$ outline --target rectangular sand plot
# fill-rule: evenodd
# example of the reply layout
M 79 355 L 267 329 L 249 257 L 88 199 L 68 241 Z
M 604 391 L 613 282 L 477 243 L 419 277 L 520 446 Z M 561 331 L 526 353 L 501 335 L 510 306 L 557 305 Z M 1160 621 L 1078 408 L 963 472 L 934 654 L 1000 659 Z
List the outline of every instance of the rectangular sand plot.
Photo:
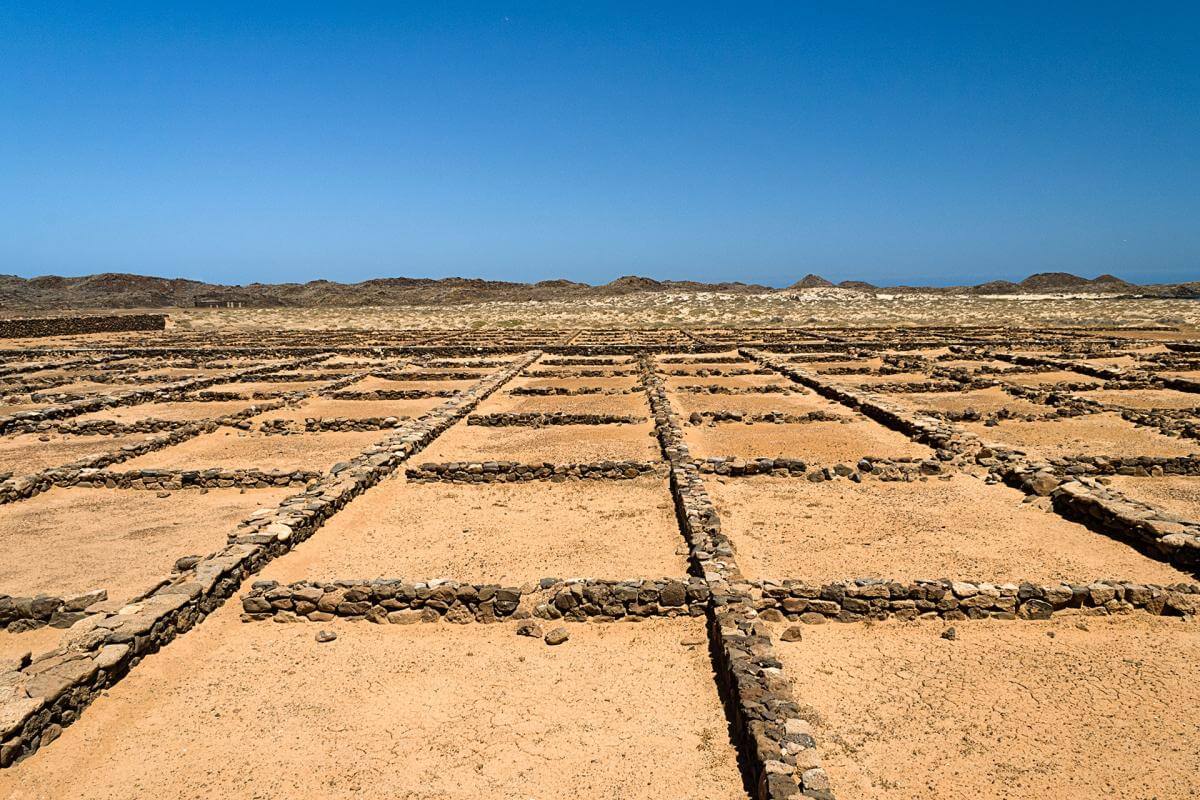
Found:
M 252 401 L 233 400 L 235 401 L 211 401 L 157 402 L 140 404 L 132 406 L 119 406 L 85 414 L 72 418 L 74 421 L 87 422 L 98 420 L 113 420 L 126 423 L 148 418 L 176 421 L 193 421 L 207 419 L 213 419 L 238 413 L 253 405 Z
M 379 431 L 311 433 L 276 435 L 237 431 L 225 428 L 184 441 L 179 444 L 132 459 L 114 468 L 120 470 L 151 469 L 198 469 L 221 468 L 226 469 L 297 470 L 301 469 L 324 471 L 337 462 L 350 459 L 367 447 L 382 441 L 386 434 Z
M 1075 396 L 1107 404 L 1130 408 L 1145 409 L 1177 409 L 1200 408 L 1200 393 L 1185 392 L 1169 389 L 1127 389 L 1123 390 L 1098 390 L 1077 392 Z
M 255 417 L 255 422 L 270 419 L 282 419 L 302 422 L 309 418 L 346 418 L 351 419 L 401 417 L 419 417 L 445 402 L 448 398 L 426 398 L 395 400 L 339 400 L 320 397 L 313 397 L 296 406 L 272 410 Z
M 788 386 L 792 385 L 791 381 L 781 376 L 774 374 L 752 374 L 748 375 L 690 376 L 664 376 L 664 383 L 668 390 L 672 390 L 687 386 L 719 386 L 731 388 L 740 388 L 770 386 Z
M 418 458 L 418 462 L 473 462 L 499 460 L 523 462 L 580 463 L 610 460 L 627 460 L 646 461 L 660 458 L 660 450 L 650 422 L 625 425 L 555 425 L 539 428 L 476 426 L 460 422 L 432 443 Z
M 841 462 L 853 463 L 864 457 L 883 459 L 932 457 L 933 452 L 930 448 L 912 441 L 906 436 L 862 416 L 850 422 L 816 422 L 792 424 L 735 423 L 712 426 L 684 426 L 684 437 L 692 456 L 698 458 L 733 456 L 744 458 L 794 458 L 825 465 Z
M 795 578 L 820 582 L 867 577 L 903 580 L 944 578 L 996 582 L 1090 581 L 1107 578 L 1163 584 L 1191 582 L 1191 576 L 1145 556 L 1125 544 L 1022 502 L 1022 492 L 998 485 L 990 486 L 971 476 L 957 475 L 951 479 L 910 482 L 840 481 L 816 484 L 789 478 L 759 477 L 706 482 L 722 520 L 723 528 L 736 546 L 738 562 L 748 577 L 762 579 Z
M 1181 456 L 1200 452 L 1200 441 L 1167 437 L 1151 428 L 1138 426 L 1124 420 L 1117 413 L 1102 413 L 1049 421 L 1002 421 L 992 427 L 978 423 L 962 423 L 963 427 L 984 440 L 1024 451 L 1035 459 L 1079 455 L 1124 456 Z
M 1200 751 L 1195 710 L 1200 700 L 1200 624 L 1139 616 L 1088 619 L 1083 631 L 1069 617 L 1042 622 L 984 622 L 959 624 L 954 642 L 940 638 L 941 623 L 806 626 L 802 642 L 779 642 L 775 649 L 811 722 L 821 758 L 837 796 L 881 800 L 920 798 L 1066 798 L 1099 797 L 1179 799 L 1200 796 Z
M 801 415 L 818 412 L 840 416 L 855 416 L 856 412 L 844 405 L 826 399 L 812 392 L 789 394 L 756 394 L 732 395 L 678 392 L 670 394 L 670 401 L 675 411 L 686 421 L 693 412 L 701 413 L 715 411 L 736 411 L 749 414 L 781 413 L 791 415 Z
M 903 373 L 881 374 L 874 373 L 866 374 L 833 375 L 823 376 L 821 380 L 844 387 L 862 386 L 868 388 L 882 384 L 921 383 L 932 380 L 931 376 L 923 372 L 901 372 Z
M 573 389 L 583 387 L 599 387 L 607 389 L 636 389 L 641 385 L 636 375 L 622 376 L 585 377 L 571 378 L 539 378 L 519 377 L 507 384 L 506 388 L 524 387 L 535 388 L 541 388 L 564 387 Z
M 204 624 L 147 661 L 100 700 L 52 746 L 0 775 L 0 796 L 15 791 L 28 798 L 203 797 L 356 798 L 364 796 L 465 800 L 484 798 L 695 798 L 699 800 L 746 799 L 705 647 L 681 644 L 704 640 L 703 622 L 691 619 L 624 624 L 572 626 L 570 642 L 556 648 L 513 633 L 513 625 L 331 625 L 339 639 L 323 645 L 313 641 L 315 625 L 242 624 L 229 603 Z
M 382 378 L 374 376 L 368 376 L 344 389 L 343 391 L 365 392 L 374 391 L 449 391 L 458 392 L 477 384 L 478 380 L 435 380 Z
M 140 443 L 155 437 L 147 434 L 113 436 L 93 435 L 31 434 L 8 435 L 0 439 L 0 475 L 7 473 L 23 475 L 66 464 L 84 458 L 94 457 L 105 453 L 119 451 L 122 446 Z
M 1167 476 L 1148 478 L 1125 476 L 1114 476 L 1110 479 L 1112 487 L 1132 499 L 1147 503 L 1157 508 L 1193 521 L 1200 522 L 1200 477 L 1188 476 Z
M 686 575 L 683 543 L 666 480 L 650 477 L 626 481 L 582 481 L 468 485 L 405 483 L 400 477 L 386 481 L 333 517 L 315 536 L 269 566 L 263 576 L 284 582 L 379 577 L 419 580 L 443 578 L 464 582 L 514 585 L 547 577 L 648 578 Z
M 249 490 L 176 491 L 168 497 L 158 497 L 156 491 L 57 487 L 27 500 L 0 506 L 0 550 L 6 554 L 0 561 L 0 592 L 16 596 L 43 593 L 61 597 L 98 588 L 107 589 L 110 599 L 121 601 L 152 587 L 156 580 L 168 576 L 175 561 L 182 556 L 208 554 L 226 545 L 226 537 L 244 517 L 261 507 L 274 506 L 295 489 Z
M 1064 370 L 1054 370 L 1045 372 L 1017 373 L 996 376 L 1001 380 L 1017 385 L 1034 387 L 1046 384 L 1059 383 L 1084 384 L 1092 384 L 1098 387 L 1104 382 L 1100 379 L 1072 371 Z
M 288 392 L 308 392 L 321 388 L 329 381 L 300 380 L 302 381 L 250 381 L 242 382 L 236 381 L 216 384 L 197 391 L 203 392 L 236 394 L 250 399 L 254 394 L 273 395 Z
M 955 392 L 920 393 L 909 395 L 899 393 L 888 397 L 889 402 L 917 411 L 962 412 L 973 410 L 984 415 L 994 413 L 1006 409 L 1017 414 L 1044 414 L 1053 412 L 1053 407 L 1013 396 L 997 386 L 984 389 Z
M 496 393 L 480 404 L 475 413 L 479 414 L 500 413 L 549 413 L 558 412 L 574 414 L 600 414 L 648 417 L 650 410 L 645 394 L 639 392 L 631 394 L 603 395 L 562 395 L 558 396 L 516 395 Z

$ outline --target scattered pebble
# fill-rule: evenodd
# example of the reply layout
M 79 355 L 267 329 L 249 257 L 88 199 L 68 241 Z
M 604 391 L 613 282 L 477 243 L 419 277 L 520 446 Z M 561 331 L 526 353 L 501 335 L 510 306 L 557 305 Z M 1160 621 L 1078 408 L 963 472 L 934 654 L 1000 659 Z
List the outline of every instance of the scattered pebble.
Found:
M 330 642 L 337 638 L 337 634 L 332 631 L 326 630 L 321 630 L 316 633 L 316 641 L 321 643 Z
M 801 641 L 803 637 L 803 632 L 800 626 L 793 625 L 784 630 L 780 637 L 781 641 L 790 642 Z
M 536 638 L 540 638 L 544 635 L 541 628 L 537 623 L 530 621 L 526 621 L 517 625 L 516 630 L 516 635 Z
M 954 626 L 947 628 L 940 634 L 941 638 L 952 641 L 957 639 L 957 632 Z
M 559 627 L 553 629 L 545 635 L 544 640 L 547 645 L 557 645 L 566 642 L 569 638 L 569 633 L 565 627 Z

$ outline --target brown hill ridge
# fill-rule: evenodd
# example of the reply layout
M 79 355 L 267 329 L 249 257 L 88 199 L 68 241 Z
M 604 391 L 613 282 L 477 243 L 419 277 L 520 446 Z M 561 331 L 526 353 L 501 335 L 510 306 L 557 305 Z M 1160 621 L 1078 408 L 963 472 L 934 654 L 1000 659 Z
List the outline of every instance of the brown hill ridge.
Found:
M 661 281 L 639 276 L 625 276 L 599 286 L 565 280 L 547 280 L 533 284 L 468 278 L 378 278 L 350 284 L 319 280 L 302 283 L 223 285 L 178 278 L 173 279 L 117 273 L 106 273 L 77 277 L 44 276 L 29 279 L 0 275 L 0 308 L 132 308 L 187 307 L 206 299 L 235 300 L 252 307 L 291 307 L 421 305 L 448 305 L 495 301 L 517 302 L 598 298 L 649 292 L 720 292 L 744 294 L 762 294 L 780 291 L 766 286 L 736 282 Z M 1007 294 L 1083 293 L 1184 297 L 1200 297 L 1200 282 L 1145 286 L 1134 285 L 1108 274 L 1090 280 L 1067 273 L 1038 273 L 1020 282 L 993 281 L 973 286 L 941 287 L 877 287 L 861 281 L 844 281 L 838 284 L 810 273 L 784 291 L 838 288 L 870 293 Z

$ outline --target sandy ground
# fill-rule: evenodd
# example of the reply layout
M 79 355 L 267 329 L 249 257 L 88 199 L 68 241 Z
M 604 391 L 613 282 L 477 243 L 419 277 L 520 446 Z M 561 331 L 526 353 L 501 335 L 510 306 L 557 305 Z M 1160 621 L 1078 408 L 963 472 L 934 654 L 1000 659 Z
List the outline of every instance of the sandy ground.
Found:
M 1038 458 L 1084 454 L 1116 456 L 1180 456 L 1200 452 L 1200 441 L 1168 437 L 1151 428 L 1135 426 L 1114 413 L 1102 413 L 1079 417 L 1048 421 L 1023 422 L 1019 421 L 1002 421 L 991 427 L 978 423 L 962 423 L 963 428 L 974 433 L 986 442 L 993 442 L 1026 451 L 1031 457 Z
M 1110 618 L 1087 618 L 1082 631 L 1070 616 L 1044 622 L 983 621 L 957 624 L 957 641 L 940 639 L 941 622 L 806 626 L 802 642 L 779 643 L 776 650 L 812 723 L 820 754 L 838 797 L 889 800 L 916 798 L 1059 798 L 1106 797 L 1175 800 L 1200 796 L 1200 728 L 1195 711 L 1200 701 L 1200 624 L 1136 615 Z
M 35 390 L 34 394 L 47 395 L 57 395 L 64 394 L 85 396 L 96 395 L 117 395 L 129 392 L 155 388 L 154 384 L 120 383 L 121 382 L 105 383 L 90 381 L 76 381 L 58 385 L 48 388 Z
M 148 418 L 154 418 L 175 421 L 187 421 L 216 418 L 237 413 L 255 404 L 251 401 L 237 400 L 239 401 L 187 402 L 159 402 L 117 407 L 89 413 L 71 419 L 82 422 L 97 420 L 115 420 L 126 423 Z
M 261 381 L 232 382 L 216 384 L 197 391 L 201 392 L 224 393 L 235 393 L 248 398 L 256 393 L 267 394 L 276 394 L 286 392 L 307 392 L 316 390 L 326 385 L 330 381 L 323 381 L 302 380 L 300 381 L 281 381 L 277 382 Z
M 348 418 L 353 419 L 398 416 L 419 417 L 445 402 L 448 398 L 428 398 L 397 400 L 339 400 L 320 397 L 313 397 L 296 406 L 268 411 L 255 417 L 255 422 L 272 419 L 282 419 L 300 421 L 310 418 Z
M 718 395 L 678 392 L 670 395 L 671 405 L 686 421 L 690 413 L 723 410 L 747 413 L 760 413 L 779 412 L 798 415 L 816 411 L 843 416 L 855 416 L 856 412 L 844 405 L 826 399 L 814 393 L 781 395 L 777 394 Z
M 1075 393 L 1078 396 L 1104 403 L 1131 408 L 1146 409 L 1173 409 L 1200 408 L 1200 394 L 1167 389 L 1153 390 L 1142 390 L 1096 390 Z
M 798 358 L 795 363 L 803 369 L 820 374 L 833 370 L 852 368 L 858 369 L 863 368 L 875 370 L 883 366 L 883 359 L 879 356 L 870 358 L 852 359 L 828 361 L 823 360 L 817 361 L 804 358 Z
M 1028 414 L 1045 414 L 1053 411 L 1052 407 L 1009 395 L 997 386 L 985 389 L 956 392 L 921 393 L 909 395 L 901 393 L 889 395 L 886 399 L 890 402 L 917 412 L 929 410 L 938 411 L 964 411 L 972 409 L 982 414 L 992 413 L 1007 408 L 1017 413 Z
M 686 557 L 677 553 L 683 546 L 666 480 L 648 477 L 627 481 L 571 481 L 557 485 L 542 481 L 501 485 L 408 484 L 398 476 L 373 489 L 338 514 L 313 537 L 268 567 L 263 576 L 282 581 L 388 577 L 418 580 L 436 578 L 515 585 L 545 577 L 651 578 L 686 575 Z
M 0 629 L 0 660 L 11 659 L 18 659 L 26 653 L 36 655 L 53 649 L 57 647 L 65 631 L 62 629 L 47 626 L 30 631 L 14 634 Z
M 632 394 L 608 395 L 526 396 L 496 393 L 481 403 L 474 413 L 478 414 L 501 413 L 544 413 L 559 412 L 577 414 L 607 414 L 649 417 L 650 408 L 644 392 Z
M 1103 382 L 1099 379 L 1073 371 L 1062 370 L 1058 371 L 1007 374 L 995 376 L 1000 380 L 1017 385 L 1028 386 L 1036 386 L 1047 384 L 1064 382 L 1075 384 L 1093 384 L 1098 386 Z
M 331 624 L 339 639 L 322 645 L 313 640 L 316 625 L 241 624 L 230 602 L 207 622 L 140 666 L 41 753 L 0 774 L 0 796 L 9 800 L 156 798 L 359 798 L 367 795 L 412 800 L 502 798 L 695 798 L 699 800 L 744 800 L 745 796 L 705 648 L 681 643 L 705 640 L 700 620 L 571 626 L 571 640 L 558 648 L 514 634 L 511 623 L 486 626 Z
M 261 507 L 274 506 L 295 489 L 248 490 L 177 491 L 162 499 L 154 491 L 80 488 L 56 488 L 25 501 L 0 506 L 0 549 L 6 556 L 0 563 L 0 591 L 13 595 L 49 594 L 60 596 L 101 588 L 108 590 L 110 599 L 123 600 L 150 588 L 157 579 L 168 575 L 176 559 L 189 555 L 205 555 L 224 546 L 227 536 L 246 515 Z
M 889 374 L 862 374 L 830 375 L 822 376 L 822 380 L 843 387 L 865 386 L 870 387 L 882 384 L 903 383 L 921 383 L 935 379 L 923 372 L 904 372 Z
M 1148 503 L 1153 506 L 1200 523 L 1200 477 L 1166 476 L 1155 478 L 1142 478 L 1127 476 L 1112 476 L 1111 487 L 1133 499 Z
M 11 472 L 17 475 L 23 475 L 66 464 L 81 459 L 119 450 L 122 446 L 142 442 L 155 436 L 151 434 L 139 434 L 115 436 L 87 435 L 35 434 L 31 433 L 0 437 L 0 474 Z M 49 436 L 48 441 L 41 441 L 39 436 Z
M 657 460 L 661 455 L 651 422 L 625 425 L 554 425 L 541 428 L 470 426 L 461 421 L 441 436 L 416 458 L 417 463 L 494 460 L 529 462 L 579 463 L 609 460 Z
M 792 424 L 723 424 L 715 426 L 684 426 L 684 436 L 693 457 L 700 458 L 726 456 L 737 456 L 742 458 L 779 457 L 799 458 L 813 463 L 830 464 L 841 462 L 854 462 L 863 457 L 887 458 L 906 457 L 930 457 L 934 453 L 930 448 L 913 442 L 905 436 L 868 419 L 860 418 L 851 423 L 819 422 Z
M 342 390 L 347 391 L 365 392 L 374 391 L 443 391 L 448 390 L 457 392 L 467 389 L 476 384 L 479 380 L 435 380 L 409 379 L 401 380 L 368 376 Z
M 860 484 L 843 481 L 816 484 L 797 479 L 761 477 L 706 481 L 727 533 L 737 549 L 739 564 L 748 577 L 823 581 L 858 578 L 983 580 L 993 582 L 1070 580 L 1075 582 L 1109 578 L 1168 584 L 1193 581 L 1192 576 L 1147 557 L 1123 543 L 1022 502 L 1023 493 L 1001 485 L 988 486 L 973 476 L 959 475 L 948 481 L 933 480 L 908 483 L 868 481 Z
M 617 389 L 640 388 L 640 383 L 637 375 L 619 376 L 563 378 L 536 378 L 519 376 L 506 385 L 506 389 L 518 387 L 544 388 L 563 387 L 573 388 L 590 387 L 599 387 L 607 389 Z
M 785 377 L 775 374 L 766 375 L 754 374 L 749 375 L 701 376 L 664 376 L 664 382 L 669 391 L 684 386 L 720 386 L 733 388 L 752 387 L 775 385 L 789 386 L 793 383 Z
M 148 453 L 113 467 L 120 471 L 149 468 L 156 469 L 205 469 L 209 468 L 283 470 L 305 469 L 323 471 L 338 462 L 354 457 L 367 447 L 382 441 L 388 435 L 382 431 L 310 433 L 290 435 L 268 435 L 222 428 L 161 450 Z
M 1200 381 L 1200 370 L 1189 370 L 1187 371 L 1168 371 L 1158 373 L 1160 377 L 1169 378 L 1181 378 L 1196 381 Z

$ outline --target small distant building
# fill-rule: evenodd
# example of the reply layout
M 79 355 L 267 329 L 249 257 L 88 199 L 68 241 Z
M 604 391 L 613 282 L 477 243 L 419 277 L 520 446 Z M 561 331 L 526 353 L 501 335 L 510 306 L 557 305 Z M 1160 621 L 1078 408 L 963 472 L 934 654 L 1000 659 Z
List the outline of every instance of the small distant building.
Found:
M 241 308 L 245 306 L 246 302 L 244 298 L 235 296 L 225 296 L 208 295 L 195 297 L 194 306 L 198 308 Z

